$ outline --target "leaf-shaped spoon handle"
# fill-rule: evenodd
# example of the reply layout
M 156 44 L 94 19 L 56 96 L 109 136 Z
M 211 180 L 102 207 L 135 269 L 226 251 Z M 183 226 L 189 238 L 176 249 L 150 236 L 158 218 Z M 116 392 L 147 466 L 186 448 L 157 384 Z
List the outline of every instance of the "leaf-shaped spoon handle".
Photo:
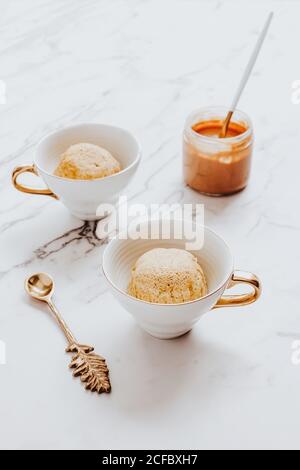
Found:
M 104 358 L 95 354 L 93 347 L 79 344 L 58 311 L 52 300 L 54 289 L 54 281 L 50 276 L 44 273 L 39 273 L 28 278 L 25 283 L 25 288 L 28 294 L 35 299 L 47 303 L 57 321 L 65 335 L 68 342 L 68 346 L 66 352 L 73 354 L 73 358 L 69 367 L 73 369 L 73 377 L 80 377 L 83 384 L 85 384 L 85 388 L 93 392 L 102 393 L 108 393 L 112 390 L 109 378 L 109 371 Z
M 46 301 L 45 301 L 48 305 L 59 325 L 64 333 L 65 336 L 69 344 L 72 344 L 76 342 L 76 340 L 74 336 L 66 323 L 60 314 L 56 307 L 51 298 L 48 299 L 50 300 Z

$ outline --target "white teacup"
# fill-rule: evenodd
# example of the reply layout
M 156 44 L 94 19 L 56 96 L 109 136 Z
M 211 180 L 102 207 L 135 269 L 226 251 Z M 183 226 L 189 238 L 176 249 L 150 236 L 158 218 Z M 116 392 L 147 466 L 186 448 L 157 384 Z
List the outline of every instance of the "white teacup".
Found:
M 139 300 L 129 295 L 127 290 L 131 275 L 131 268 L 142 254 L 154 248 L 174 248 L 185 249 L 186 240 L 139 239 L 137 240 L 125 239 L 123 234 L 111 241 L 104 252 L 103 261 L 103 271 L 113 294 L 125 309 L 133 315 L 140 327 L 153 336 L 162 339 L 170 339 L 178 337 L 191 330 L 200 317 L 214 308 L 243 306 L 255 302 L 261 294 L 261 285 L 259 279 L 254 274 L 234 271 L 233 257 L 228 246 L 222 238 L 208 228 L 204 227 L 204 245 L 202 249 L 195 251 L 191 251 L 198 259 L 205 272 L 208 283 L 208 295 L 195 301 L 179 304 L 156 304 Z M 233 287 L 238 284 L 248 284 L 251 288 L 250 292 L 239 295 L 223 295 L 225 290 Z
M 14 186 L 20 191 L 27 193 L 50 196 L 61 201 L 75 217 L 84 220 L 98 220 L 97 209 L 102 204 L 115 204 L 121 191 L 124 190 L 137 170 L 141 157 L 141 149 L 133 135 L 124 129 L 104 124 L 80 124 L 60 130 L 49 135 L 42 139 L 37 148 L 36 154 L 33 165 L 19 167 L 14 170 L 12 178 Z M 74 180 L 62 178 L 54 175 L 55 170 L 59 163 L 59 157 L 69 146 L 81 142 L 91 143 L 106 148 L 120 162 L 122 171 L 106 178 L 91 180 Z M 48 188 L 39 190 L 25 186 L 18 181 L 19 176 L 26 172 L 32 173 L 42 178 Z

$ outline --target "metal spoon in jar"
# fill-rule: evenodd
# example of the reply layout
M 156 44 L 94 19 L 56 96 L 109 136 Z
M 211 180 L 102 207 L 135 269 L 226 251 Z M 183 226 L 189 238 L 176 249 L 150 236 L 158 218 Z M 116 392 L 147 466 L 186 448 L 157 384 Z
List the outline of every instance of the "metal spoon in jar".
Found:
M 248 64 L 246 68 L 230 109 L 225 120 L 224 119 L 223 125 L 221 131 L 219 135 L 220 138 L 225 138 L 232 118 L 245 87 L 249 79 L 263 45 L 265 40 L 271 23 L 273 19 L 274 14 L 272 11 L 269 15 L 258 39 L 255 47 Z

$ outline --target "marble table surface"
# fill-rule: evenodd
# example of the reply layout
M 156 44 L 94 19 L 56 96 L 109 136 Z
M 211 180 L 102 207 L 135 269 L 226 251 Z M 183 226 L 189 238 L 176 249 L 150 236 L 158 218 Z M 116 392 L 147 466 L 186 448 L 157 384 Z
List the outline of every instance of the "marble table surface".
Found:
M 300 394 L 299 342 L 300 338 L 299 279 L 299 182 L 300 160 L 298 153 L 300 109 L 292 95 L 292 84 L 298 79 L 297 48 L 300 38 L 299 24 L 300 6 L 299 1 L 159 0 L 1 0 L 0 36 L 1 84 L 6 86 L 6 100 L 1 102 L 0 211 L 0 344 L 6 348 L 6 364 L 0 365 L 0 448 L 9 449 L 76 449 L 194 448 L 198 449 L 299 448 Z M 101 274 L 101 258 L 106 241 L 95 237 L 95 223 L 85 223 L 73 218 L 60 203 L 46 198 L 18 193 L 11 185 L 10 174 L 15 166 L 32 162 L 37 143 L 46 134 L 67 125 L 84 121 L 109 123 L 128 128 L 137 136 L 143 146 L 143 162 L 126 193 L 132 203 L 204 203 L 206 223 L 225 238 L 234 252 L 237 267 L 257 273 L 263 281 L 264 293 L 259 303 L 240 310 L 219 310 L 205 316 L 190 334 L 173 341 L 156 340 L 141 331 L 108 291 Z M 251 116 L 255 126 L 256 142 L 252 177 L 248 189 L 234 197 L 219 199 L 206 198 L 183 186 L 181 167 L 181 134 L 186 115 L 197 107 L 229 103 L 261 26 L 270 8 L 276 14 L 270 35 L 239 107 Z M 24 278 L 37 271 L 48 271 L 57 281 L 56 302 L 77 335 L 107 357 L 114 391 L 111 395 L 99 396 L 87 393 L 73 380 L 67 368 L 69 358 L 64 352 L 65 340 L 44 307 L 28 300 L 23 289 Z

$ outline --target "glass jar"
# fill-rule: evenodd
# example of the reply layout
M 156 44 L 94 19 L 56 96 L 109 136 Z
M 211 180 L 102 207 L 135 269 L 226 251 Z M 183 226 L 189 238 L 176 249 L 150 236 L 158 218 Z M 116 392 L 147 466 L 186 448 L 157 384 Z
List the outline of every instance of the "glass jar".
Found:
M 244 189 L 248 184 L 250 173 L 254 140 L 252 123 L 248 116 L 240 111 L 236 111 L 232 118 L 226 138 L 219 138 L 218 136 L 229 110 L 223 107 L 207 107 L 194 112 L 188 117 L 185 126 L 183 138 L 183 148 L 184 180 L 188 186 L 204 194 L 214 196 L 220 196 L 234 194 Z

